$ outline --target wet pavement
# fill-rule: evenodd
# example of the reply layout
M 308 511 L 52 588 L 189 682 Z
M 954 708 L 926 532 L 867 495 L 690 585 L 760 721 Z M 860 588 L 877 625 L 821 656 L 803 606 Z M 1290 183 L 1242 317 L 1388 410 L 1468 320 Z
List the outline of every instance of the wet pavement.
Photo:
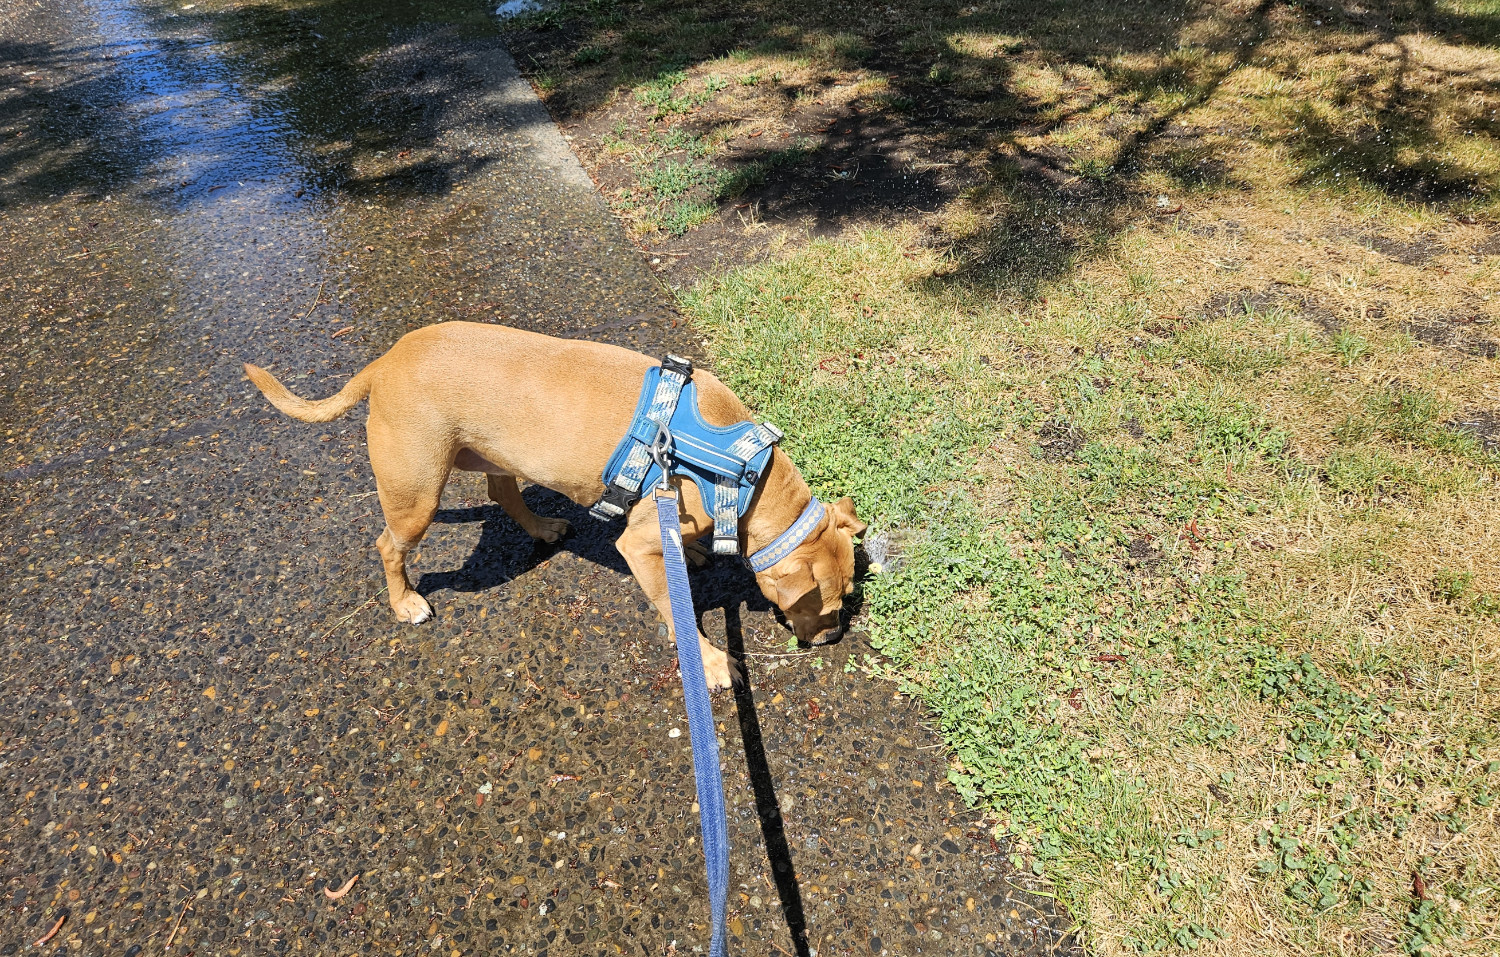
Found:
M 491 30 L 433 6 L 349 2 L 152 4 L 138 0 L 11 0 L 0 14 L 0 384 L 0 564 L 5 664 L 0 676 L 0 954 L 462 954 L 691 953 L 708 939 L 689 751 L 672 653 L 610 542 L 615 529 L 541 488 L 525 493 L 536 512 L 570 517 L 578 533 L 560 546 L 537 549 L 485 496 L 481 477 L 457 473 L 412 570 L 437 617 L 416 629 L 393 621 L 371 544 L 381 527 L 357 414 L 322 426 L 279 418 L 243 378 L 240 362 L 266 364 L 300 393 L 323 396 L 411 328 L 459 317 L 695 355 L 700 345 L 613 220 Z M 722 562 L 694 579 L 706 631 L 747 652 L 748 689 L 718 698 L 732 839 L 731 918 L 737 953 L 980 954 L 1071 950 L 1066 920 L 1014 883 L 1003 853 L 945 783 L 946 758 L 916 705 L 844 665 L 870 649 L 857 634 L 830 649 L 796 650 L 741 570 Z

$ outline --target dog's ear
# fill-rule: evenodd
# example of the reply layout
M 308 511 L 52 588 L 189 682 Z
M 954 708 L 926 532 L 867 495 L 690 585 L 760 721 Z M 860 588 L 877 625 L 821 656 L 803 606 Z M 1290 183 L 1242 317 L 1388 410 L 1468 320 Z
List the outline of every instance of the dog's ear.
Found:
M 799 599 L 817 587 L 810 564 L 805 561 L 795 565 L 786 573 L 776 580 L 775 585 L 777 595 L 776 599 L 778 606 L 784 610 L 793 607 Z
M 857 537 L 866 531 L 867 525 L 856 517 L 854 506 L 851 498 L 846 496 L 832 506 L 835 528 L 848 534 L 852 537 Z

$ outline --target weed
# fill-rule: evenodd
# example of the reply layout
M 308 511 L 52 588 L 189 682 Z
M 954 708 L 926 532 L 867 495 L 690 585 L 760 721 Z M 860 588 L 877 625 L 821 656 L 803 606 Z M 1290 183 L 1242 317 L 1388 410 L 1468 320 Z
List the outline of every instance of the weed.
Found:
M 1113 165 L 1105 159 L 1094 157 L 1086 157 L 1073 162 L 1072 169 L 1077 175 L 1085 179 L 1100 183 L 1107 182 L 1113 172 Z
M 681 71 L 670 71 L 661 74 L 654 80 L 637 88 L 636 95 L 639 102 L 654 109 L 653 119 L 660 119 L 671 114 L 687 113 L 703 105 L 728 86 L 728 80 L 718 76 L 711 76 L 706 79 L 701 89 L 678 95 L 678 88 L 688 81 L 687 74 Z
M 648 167 L 641 173 L 640 180 L 642 186 L 659 197 L 675 198 L 697 187 L 712 187 L 716 185 L 720 175 L 718 170 L 709 164 L 699 162 L 668 160 Z
M 1461 572 L 1446 568 L 1438 568 L 1434 576 L 1434 589 L 1435 597 L 1450 604 L 1458 602 L 1470 594 L 1473 589 L 1474 575 L 1469 572 Z
M 681 127 L 673 127 L 661 141 L 662 149 L 666 151 L 685 151 L 697 158 L 706 157 L 711 153 L 712 149 L 709 143 L 702 137 L 696 135 Z
M 718 207 L 712 203 L 700 200 L 686 200 L 669 204 L 658 220 L 660 227 L 670 235 L 680 235 L 713 217 Z
M 1369 343 L 1365 338 L 1341 330 L 1333 338 L 1332 345 L 1343 366 L 1348 367 L 1353 365 L 1369 353 Z
M 717 195 L 721 198 L 734 198 L 763 183 L 774 170 L 804 162 L 816 149 L 809 143 L 800 139 L 791 146 L 773 152 L 758 160 L 747 162 L 735 167 L 724 175 L 718 184 Z
M 573 56 L 573 63 L 582 66 L 600 62 L 608 57 L 609 51 L 601 46 L 587 46 L 579 48 Z

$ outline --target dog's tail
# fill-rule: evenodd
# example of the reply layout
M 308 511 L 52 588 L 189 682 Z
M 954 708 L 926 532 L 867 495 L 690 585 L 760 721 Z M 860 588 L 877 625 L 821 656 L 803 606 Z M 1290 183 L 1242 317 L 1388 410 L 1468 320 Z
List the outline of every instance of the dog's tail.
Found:
M 335 395 L 322 400 L 310 401 L 293 394 L 270 373 L 254 365 L 246 363 L 244 367 L 248 377 L 277 409 L 289 416 L 305 422 L 327 422 L 342 415 L 370 393 L 373 374 L 373 363 L 359 372 Z

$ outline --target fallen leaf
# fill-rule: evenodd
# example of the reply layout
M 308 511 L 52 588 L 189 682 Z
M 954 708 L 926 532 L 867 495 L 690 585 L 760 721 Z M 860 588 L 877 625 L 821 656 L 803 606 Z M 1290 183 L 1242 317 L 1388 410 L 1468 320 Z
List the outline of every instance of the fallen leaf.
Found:
M 1413 870 L 1412 877 L 1413 894 L 1420 900 L 1426 901 L 1430 899 L 1425 883 L 1419 872 Z

